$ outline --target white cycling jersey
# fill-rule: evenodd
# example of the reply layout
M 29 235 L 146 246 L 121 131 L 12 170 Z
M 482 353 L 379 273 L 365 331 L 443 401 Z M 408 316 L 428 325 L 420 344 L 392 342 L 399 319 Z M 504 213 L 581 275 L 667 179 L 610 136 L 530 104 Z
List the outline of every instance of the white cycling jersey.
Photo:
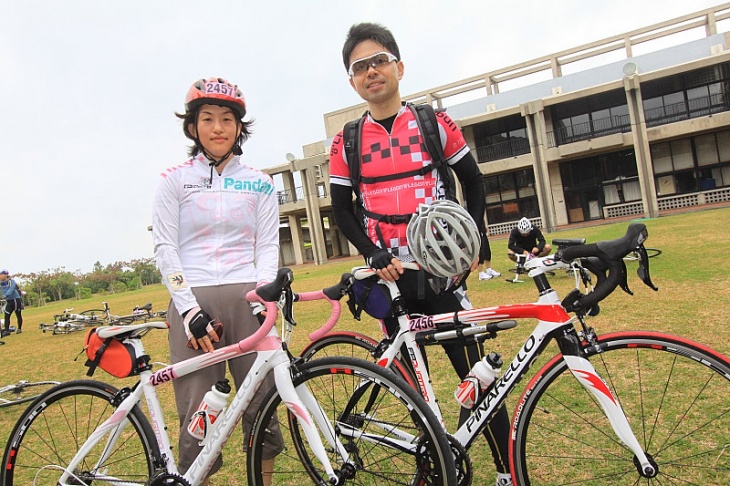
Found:
M 273 281 L 278 267 L 279 233 L 278 204 L 272 179 L 267 174 L 242 164 L 237 156 L 229 161 L 220 175 L 213 169 L 211 182 L 211 170 L 206 158 L 200 154 L 186 162 L 163 172 L 154 197 L 152 217 L 155 254 L 156 262 L 177 309 L 181 314 L 198 305 L 190 287 L 197 287 L 236 283 L 263 283 Z

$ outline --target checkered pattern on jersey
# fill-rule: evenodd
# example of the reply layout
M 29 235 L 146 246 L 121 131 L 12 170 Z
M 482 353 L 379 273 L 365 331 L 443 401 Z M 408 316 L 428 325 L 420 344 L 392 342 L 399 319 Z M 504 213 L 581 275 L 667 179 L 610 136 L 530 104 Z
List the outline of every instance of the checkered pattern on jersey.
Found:
M 415 120 L 409 120 L 407 131 L 389 136 L 389 144 L 383 140 L 379 140 L 371 144 L 364 144 L 362 151 L 363 174 L 367 175 L 367 170 L 364 166 L 371 162 L 376 162 L 390 161 L 392 156 L 398 164 L 402 164 L 406 156 L 410 156 L 410 161 L 414 164 L 409 167 L 399 167 L 398 172 L 403 172 L 417 168 L 428 164 L 431 160 L 428 157 L 424 163 L 424 155 L 428 153 L 425 145 L 422 141 L 418 129 L 417 124 Z
M 429 165 L 432 161 L 419 132 L 417 122 L 409 111 L 401 116 L 412 118 L 406 120 L 396 119 L 393 129 L 389 135 L 380 125 L 364 125 L 362 143 L 361 169 L 363 177 L 371 178 L 412 171 Z M 378 214 L 409 214 L 415 212 L 419 204 L 430 204 L 443 189 L 436 170 L 423 175 L 412 176 L 362 185 L 363 203 L 368 210 Z M 406 237 L 406 224 L 392 225 L 381 221 L 379 225 L 385 243 L 401 261 L 408 261 L 412 259 L 408 251 Z M 378 241 L 376 233 L 376 220 L 366 219 L 367 235 L 374 241 Z

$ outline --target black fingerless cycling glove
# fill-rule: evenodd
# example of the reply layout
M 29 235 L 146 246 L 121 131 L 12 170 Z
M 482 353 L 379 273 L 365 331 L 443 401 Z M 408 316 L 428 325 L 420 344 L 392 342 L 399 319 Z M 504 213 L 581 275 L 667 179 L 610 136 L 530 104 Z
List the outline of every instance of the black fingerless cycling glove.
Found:
M 387 250 L 379 249 L 374 252 L 370 256 L 366 258 L 367 265 L 376 270 L 385 268 L 392 263 L 392 254 Z

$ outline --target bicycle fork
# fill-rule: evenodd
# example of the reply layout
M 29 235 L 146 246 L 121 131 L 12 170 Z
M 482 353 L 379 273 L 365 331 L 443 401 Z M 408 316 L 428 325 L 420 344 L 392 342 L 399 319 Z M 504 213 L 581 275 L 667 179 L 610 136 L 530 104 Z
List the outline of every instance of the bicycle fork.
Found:
M 563 357 L 573 375 L 586 389 L 590 391 L 600 404 L 616 435 L 634 454 L 636 468 L 643 477 L 652 478 L 658 474 L 658 467 L 652 458 L 643 450 L 631 428 L 624 412 L 618 400 L 611 391 L 605 381 L 600 377 L 591 363 L 586 359 L 580 356 L 570 355 L 563 353 Z
M 274 366 L 274 375 L 279 395 L 289 411 L 296 417 L 315 456 L 322 465 L 332 484 L 339 484 L 340 477 L 334 470 L 328 457 L 317 428 L 321 431 L 328 443 L 346 463 L 350 462 L 348 454 L 344 446 L 337 438 L 333 426 L 328 419 L 315 398 L 305 384 L 294 387 L 290 370 L 290 362 L 286 360 Z

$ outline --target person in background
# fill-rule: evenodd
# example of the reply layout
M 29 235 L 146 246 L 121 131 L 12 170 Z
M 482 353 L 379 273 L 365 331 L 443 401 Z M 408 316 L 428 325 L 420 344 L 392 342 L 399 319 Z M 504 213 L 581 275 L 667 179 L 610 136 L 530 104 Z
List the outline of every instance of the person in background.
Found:
M 346 159 L 343 131 L 333 138 L 330 155 L 330 184 L 332 205 L 335 222 L 346 237 L 363 255 L 367 264 L 376 271 L 379 278 L 397 282 L 409 312 L 431 314 L 456 311 L 471 307 L 462 282 L 449 287 L 452 282 L 414 271 L 404 272 L 401 262 L 415 261 L 408 248 L 406 233 L 408 221 L 420 205 L 447 198 L 441 174 L 436 168 L 422 175 L 413 175 L 414 167 L 420 170 L 432 159 L 425 147 L 425 137 L 418 126 L 415 113 L 400 97 L 399 83 L 404 73 L 404 65 L 396 42 L 391 32 L 379 24 L 362 23 L 351 26 L 342 50 L 343 61 L 352 87 L 369 107 L 362 124 L 360 151 L 362 181 L 357 188 L 352 187 L 350 165 L 359 161 Z M 441 111 L 436 118 L 445 161 L 464 185 L 464 195 L 468 212 L 476 222 L 483 221 L 485 200 L 481 174 L 461 130 Z M 508 464 L 509 419 L 505 407 L 501 407 L 485 432 L 498 471 L 497 486 L 512 485 Z M 468 374 L 472 366 L 485 355 L 480 344 L 443 346 L 460 379 Z M 389 334 L 397 328 L 397 319 L 385 318 L 383 322 Z M 357 215 L 352 203 L 354 190 L 362 195 Z M 462 408 L 461 420 L 468 416 L 469 410 Z M 475 259 L 470 270 L 476 270 L 479 259 Z
M 279 232 L 278 203 L 272 179 L 266 174 L 243 164 L 241 144 L 251 136 L 252 120 L 243 121 L 248 109 L 243 94 L 237 86 L 221 78 L 207 78 L 194 82 L 185 98 L 185 113 L 176 115 L 182 119 L 184 135 L 193 141 L 188 160 L 163 172 L 153 199 L 152 226 L 156 262 L 171 296 L 168 312 L 170 360 L 176 363 L 223 346 L 236 343 L 254 333 L 260 326 L 245 298 L 248 292 L 274 279 L 278 268 Z M 187 432 L 187 426 L 205 394 L 217 382 L 225 378 L 227 363 L 221 363 L 172 381 L 180 420 L 179 469 L 184 474 L 200 451 L 199 441 Z M 270 438 L 265 444 L 264 471 L 272 469 L 275 457 L 284 449 L 279 424 L 275 420 L 269 424 Z M 244 441 L 248 437 L 256 411 L 265 393 L 275 385 L 271 374 L 257 392 L 243 419 Z M 253 363 L 254 354 L 227 361 L 236 388 L 240 388 Z M 209 474 L 216 472 L 223 462 L 220 456 Z M 222 323 L 221 335 L 217 334 L 214 323 Z
M 491 250 L 489 241 L 485 230 L 484 232 L 481 232 L 481 243 L 479 255 L 479 266 L 484 269 L 479 271 L 478 276 L 479 280 L 489 280 L 495 277 L 501 276 L 501 273 L 493 269 L 491 265 Z
M 525 255 L 528 259 L 537 256 L 541 257 L 549 255 L 551 250 L 551 245 L 546 242 L 545 238 L 539 228 L 533 226 L 529 219 L 523 216 L 519 221 L 516 227 L 511 230 L 508 242 L 508 257 L 513 261 L 517 261 L 516 255 Z
M 23 318 L 22 317 L 22 311 L 24 307 L 21 291 L 17 283 L 14 279 L 10 278 L 8 270 L 4 269 L 0 271 L 0 288 L 2 292 L 2 296 L 6 302 L 4 308 L 4 329 L 0 332 L 1 336 L 5 336 L 9 334 L 10 319 L 13 313 L 15 314 L 17 321 L 16 334 L 22 333 Z

